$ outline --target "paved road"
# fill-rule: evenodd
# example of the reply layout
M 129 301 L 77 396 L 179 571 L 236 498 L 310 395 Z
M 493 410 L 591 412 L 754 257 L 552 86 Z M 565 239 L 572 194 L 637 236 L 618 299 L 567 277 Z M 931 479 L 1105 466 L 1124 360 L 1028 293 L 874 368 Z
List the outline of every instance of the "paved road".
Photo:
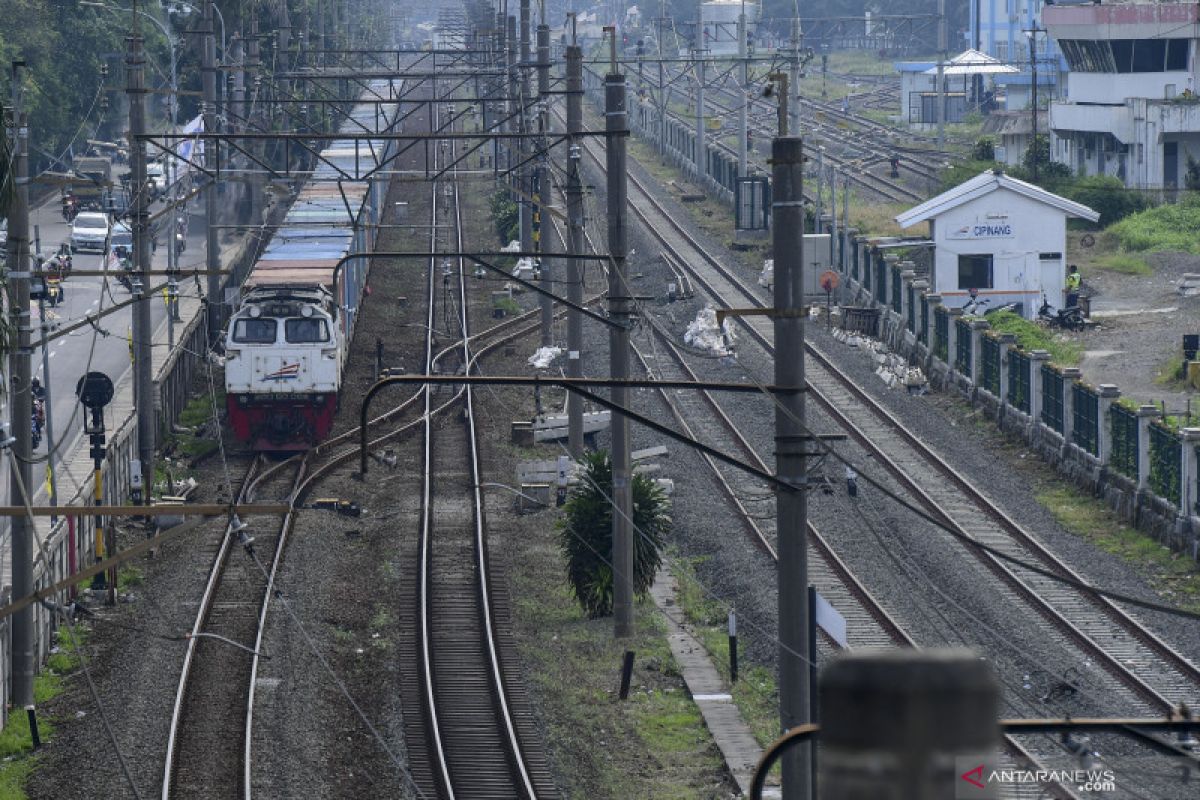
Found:
M 82 428 L 84 410 L 75 397 L 74 390 L 79 377 L 88 370 L 105 372 L 117 384 L 131 368 L 129 338 L 132 328 L 132 308 L 125 308 L 98 321 L 97 326 L 108 334 L 86 327 L 51 342 L 48 355 L 49 383 L 43 371 L 43 355 L 40 348 L 34 353 L 34 373 L 51 391 L 51 406 L 46 411 L 52 418 L 56 443 L 55 464 L 60 463 Z M 54 309 L 47 307 L 47 322 L 64 325 L 129 298 L 129 291 L 112 279 L 104 289 L 105 277 L 70 277 L 64 284 L 64 302 Z M 55 198 L 31 212 L 31 233 L 36 228 L 43 255 L 55 253 L 60 243 L 69 239 L 70 228 L 62 219 L 59 201 Z M 182 269 L 203 267 L 204 258 L 204 225 L 203 206 L 198 197 L 190 202 L 187 245 L 179 261 Z M 76 253 L 72 261 L 76 270 L 97 270 L 103 268 L 103 258 L 97 253 Z M 156 333 L 166 325 L 165 301 L 160 299 L 152 305 L 152 319 Z M 154 257 L 153 269 L 167 269 L 167 248 L 161 245 Z M 0 462 L 0 492 L 7 493 L 9 460 Z M 40 487 L 45 481 L 44 465 L 34 467 L 34 483 Z M 180 280 L 180 293 L 195 293 L 195 283 L 190 279 Z M 31 314 L 36 328 L 39 310 L 37 302 L 31 302 Z M 34 456 L 45 457 L 47 444 L 44 437 Z M 0 406 L 0 415 L 7 422 L 9 413 L 6 402 Z M 155 286 L 166 279 L 159 276 L 154 279 Z M 159 245 L 167 243 L 164 229 Z M 161 204 L 155 204 L 152 212 L 161 208 Z

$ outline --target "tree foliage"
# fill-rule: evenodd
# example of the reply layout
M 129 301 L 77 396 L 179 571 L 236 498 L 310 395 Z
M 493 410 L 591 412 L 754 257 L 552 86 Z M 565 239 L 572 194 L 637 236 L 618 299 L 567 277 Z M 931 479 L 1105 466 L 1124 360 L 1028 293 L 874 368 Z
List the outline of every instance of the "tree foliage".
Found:
M 613 592 L 613 572 L 610 566 L 612 551 L 612 507 L 609 499 L 612 489 L 612 468 L 608 451 L 598 451 L 584 456 L 584 479 L 571 493 L 565 506 L 565 517 L 560 523 L 560 546 L 567 562 L 567 576 L 575 597 L 591 619 L 612 614 Z M 639 597 L 647 594 L 661 563 L 661 549 L 671 524 L 666 496 L 661 489 L 645 476 L 638 474 L 632 480 L 634 539 L 634 590 Z
M 989 162 L 995 160 L 995 145 L 994 140 L 989 137 L 982 137 L 973 144 L 971 159 L 977 161 L 985 161 Z
M 1185 187 L 1191 191 L 1200 191 L 1200 163 L 1189 154 L 1187 157 L 1187 163 L 1185 175 Z
M 1069 198 L 1085 205 L 1100 213 L 1099 227 L 1107 227 L 1130 215 L 1148 208 L 1150 204 L 1144 195 L 1137 191 L 1127 189 L 1119 178 L 1107 175 L 1096 175 L 1076 179 L 1063 189 L 1063 194 Z

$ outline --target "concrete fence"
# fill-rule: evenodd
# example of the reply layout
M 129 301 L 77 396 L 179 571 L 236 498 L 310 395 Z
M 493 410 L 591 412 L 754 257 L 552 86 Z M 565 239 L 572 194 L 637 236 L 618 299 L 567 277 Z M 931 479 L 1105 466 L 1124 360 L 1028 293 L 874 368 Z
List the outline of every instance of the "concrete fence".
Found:
M 843 255 L 835 265 L 842 275 L 841 298 L 843 305 L 878 309 L 880 337 L 891 349 L 923 368 L 933 389 L 957 393 L 992 419 L 1003 431 L 1022 440 L 1072 482 L 1104 499 L 1122 520 L 1150 534 L 1166 546 L 1200 561 L 1200 428 L 1176 428 L 1153 406 L 1122 402 L 1117 385 L 1091 385 L 1082 380 L 1079 369 L 1053 364 L 1047 351 L 1020 349 L 1012 335 L 994 332 L 985 319 L 964 318 L 960 308 L 947 308 L 908 263 L 879 245 L 894 244 L 892 240 L 869 239 L 852 229 L 835 233 L 843 239 L 835 250 Z

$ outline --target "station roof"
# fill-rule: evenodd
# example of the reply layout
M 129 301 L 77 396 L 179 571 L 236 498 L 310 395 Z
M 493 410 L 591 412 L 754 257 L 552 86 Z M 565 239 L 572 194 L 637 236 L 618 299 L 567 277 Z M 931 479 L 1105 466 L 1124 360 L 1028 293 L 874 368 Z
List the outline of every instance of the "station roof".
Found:
M 1090 208 L 995 170 L 989 170 L 969 180 L 896 216 L 895 219 L 901 228 L 907 228 L 918 223 L 935 218 L 957 207 L 1000 189 L 1007 189 L 1059 210 L 1071 217 L 1082 218 L 1095 223 L 1099 218 L 1099 213 Z
M 1009 74 L 1021 72 L 1017 67 L 1005 64 L 996 58 L 974 49 L 969 49 L 950 59 L 943 67 L 943 75 L 948 76 L 980 75 L 989 74 Z M 937 64 L 926 70 L 925 74 L 937 75 Z

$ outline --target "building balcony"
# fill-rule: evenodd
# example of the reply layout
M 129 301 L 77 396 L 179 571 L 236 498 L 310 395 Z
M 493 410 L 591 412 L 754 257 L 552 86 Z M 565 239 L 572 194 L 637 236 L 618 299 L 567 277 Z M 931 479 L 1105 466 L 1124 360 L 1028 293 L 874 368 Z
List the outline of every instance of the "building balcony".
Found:
M 1057 133 L 1064 134 L 1070 131 L 1079 131 L 1111 134 L 1124 144 L 1134 141 L 1134 123 L 1132 110 L 1127 105 L 1094 105 L 1069 102 L 1054 102 L 1050 108 L 1050 127 Z

